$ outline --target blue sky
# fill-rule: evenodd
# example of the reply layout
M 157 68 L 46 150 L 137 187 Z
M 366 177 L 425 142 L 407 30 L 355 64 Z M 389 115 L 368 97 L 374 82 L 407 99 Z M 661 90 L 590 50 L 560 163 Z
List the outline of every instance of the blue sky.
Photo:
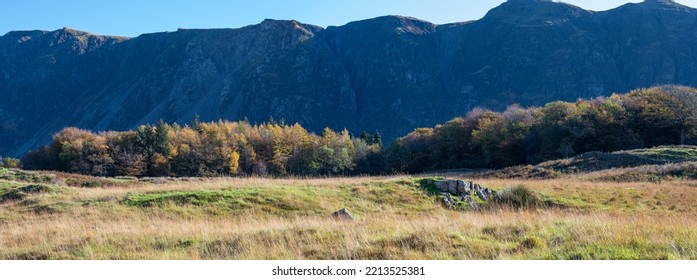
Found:
M 435 23 L 447 23 L 478 19 L 484 16 L 488 10 L 504 2 L 503 0 L 478 0 L 474 1 L 454 0 L 353 0 L 343 1 L 321 0 L 258 0 L 254 1 L 224 0 L 171 0 L 167 1 L 135 0 L 102 1 L 88 0 L 8 0 L 0 5 L 0 34 L 15 30 L 54 30 L 66 27 L 107 35 L 136 36 L 140 34 L 165 31 L 172 31 L 178 28 L 234 28 L 258 23 L 267 18 L 278 19 L 294 19 L 302 22 L 323 26 L 342 25 L 352 21 L 387 15 L 400 15 L 417 17 Z M 605 10 L 616 7 L 629 1 L 603 0 L 570 0 L 564 1 L 590 10 Z M 684 0 L 676 2 L 697 8 L 697 0 Z

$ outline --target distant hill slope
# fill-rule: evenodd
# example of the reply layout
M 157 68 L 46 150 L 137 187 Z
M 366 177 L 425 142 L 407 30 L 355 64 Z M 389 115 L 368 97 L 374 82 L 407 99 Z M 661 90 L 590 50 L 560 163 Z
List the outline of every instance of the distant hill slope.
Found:
M 253 122 L 283 119 L 319 132 L 322 128 L 347 129 L 355 133 L 379 130 L 387 141 L 420 127 L 441 123 L 476 106 L 498 109 L 510 104 L 537 105 L 554 100 L 574 100 L 580 97 L 594 97 L 641 87 L 670 83 L 697 86 L 697 10 L 664 0 L 625 5 L 609 11 L 591 12 L 568 4 L 535 0 L 511 0 L 490 11 L 484 18 L 472 22 L 437 25 L 413 18 L 389 16 L 350 23 L 345 26 L 324 28 L 292 21 L 267 20 L 259 24 L 236 29 L 187 30 L 143 35 L 135 38 L 101 36 L 74 30 L 9 32 L 0 39 L 0 156 L 17 156 L 48 141 L 53 133 L 68 125 L 97 130 L 123 130 L 162 119 L 168 122 L 189 123 L 196 113 L 205 121 L 223 119 L 237 120 L 246 118 Z
M 591 152 L 569 158 L 544 162 L 536 165 L 518 166 L 506 168 L 500 170 L 479 172 L 478 177 L 510 178 L 556 178 L 570 175 L 584 177 L 585 179 L 605 181 L 646 181 L 676 178 L 684 178 L 697 179 L 697 146 L 664 146 L 654 148 L 615 152 L 611 153 Z

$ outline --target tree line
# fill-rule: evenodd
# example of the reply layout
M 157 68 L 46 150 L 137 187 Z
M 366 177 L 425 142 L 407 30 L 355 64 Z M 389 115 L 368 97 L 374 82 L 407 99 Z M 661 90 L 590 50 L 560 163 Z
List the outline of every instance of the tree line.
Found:
M 626 94 L 615 94 L 590 100 L 581 99 L 575 102 L 553 102 L 541 107 L 522 108 L 516 105 L 510 106 L 503 112 L 495 112 L 477 107 L 465 116 L 435 127 L 418 129 L 393 143 L 387 152 L 391 170 L 402 172 L 420 172 L 428 170 L 459 168 L 496 168 L 521 164 L 533 164 L 548 160 L 570 157 L 577 154 L 593 151 L 610 152 L 614 151 L 674 144 L 697 144 L 697 89 L 679 86 L 663 86 L 636 90 Z
M 259 125 L 252 125 L 248 122 L 232 122 L 222 121 L 207 123 L 198 122 L 197 117 L 191 126 L 170 125 L 161 121 L 154 125 L 141 125 L 135 131 L 94 133 L 73 127 L 66 128 L 54 135 L 51 144 L 30 152 L 22 160 L 23 166 L 28 169 L 55 170 L 99 176 L 209 176 L 232 175 L 274 175 L 278 176 L 295 175 L 345 175 L 359 173 L 371 173 L 375 170 L 385 170 L 379 163 L 384 162 L 378 133 L 364 138 L 352 138 L 346 130 L 341 132 L 325 129 L 320 136 L 310 133 L 298 124 L 288 125 L 273 122 Z
M 319 135 L 309 132 L 298 124 L 270 123 L 253 125 L 246 121 L 236 122 L 221 121 L 208 123 L 199 122 L 197 117 L 190 125 L 167 124 L 161 121 L 155 125 L 143 125 L 132 131 L 95 133 L 77 128 L 66 128 L 56 134 L 50 144 L 28 153 L 21 160 L 26 169 L 54 170 L 100 176 L 143 176 L 298 175 L 302 176 L 401 173 L 415 173 L 430 170 L 460 168 L 495 168 L 562 158 L 590 151 L 613 151 L 671 144 L 697 144 L 697 89 L 678 86 L 660 86 L 589 100 L 581 99 L 575 102 L 553 102 L 541 107 L 523 108 L 514 104 L 501 113 L 477 107 L 465 115 L 433 128 L 420 128 L 396 140 L 384 150 L 380 134 L 361 133 L 357 138 L 345 130 L 337 132 L 327 128 Z

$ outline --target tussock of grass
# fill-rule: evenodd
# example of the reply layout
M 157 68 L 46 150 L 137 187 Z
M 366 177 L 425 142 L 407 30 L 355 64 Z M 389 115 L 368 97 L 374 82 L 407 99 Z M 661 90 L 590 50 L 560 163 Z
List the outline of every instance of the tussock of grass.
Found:
M 0 188 L 0 202 L 22 200 L 32 195 L 36 195 L 52 193 L 58 193 L 66 191 L 63 188 L 59 187 L 36 184 L 21 186 L 17 183 L 7 184 Z
M 481 231 L 484 235 L 493 237 L 495 239 L 501 241 L 513 242 L 522 240 L 525 236 L 531 229 L 527 225 L 523 224 L 519 224 L 515 225 L 491 226 L 484 226 Z
M 20 200 L 24 199 L 27 195 L 26 193 L 22 192 L 17 189 L 12 189 L 0 194 L 0 202 L 11 201 L 16 200 Z
M 495 208 L 506 207 L 516 209 L 531 209 L 544 206 L 544 204 L 537 194 L 528 188 L 522 185 L 519 185 L 515 187 L 510 187 L 505 189 L 494 196 L 492 198 L 487 205 L 490 207 Z

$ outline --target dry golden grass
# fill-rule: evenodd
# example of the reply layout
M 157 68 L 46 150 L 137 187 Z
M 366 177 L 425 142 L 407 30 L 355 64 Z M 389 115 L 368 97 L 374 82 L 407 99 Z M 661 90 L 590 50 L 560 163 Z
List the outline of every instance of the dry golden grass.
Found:
M 438 206 L 435 198 L 419 187 L 416 179 L 404 176 L 375 178 L 277 179 L 250 178 L 214 179 L 192 182 L 172 182 L 164 184 L 139 184 L 101 188 L 56 187 L 54 192 L 28 195 L 25 199 L 0 202 L 0 259 L 697 259 L 697 182 L 685 181 L 654 183 L 597 183 L 570 179 L 541 181 L 525 180 L 479 180 L 480 184 L 498 189 L 521 184 L 537 193 L 553 207 L 524 210 L 450 211 Z M 345 206 L 356 215 L 355 221 L 338 221 L 330 217 L 331 212 Z
M 667 213 L 678 213 L 693 214 L 697 213 L 697 181 L 666 181 L 661 183 L 635 182 L 620 183 L 587 181 L 578 179 L 558 179 L 556 180 L 479 180 L 482 184 L 496 188 L 507 186 L 523 185 L 545 196 L 569 206 L 576 206 L 583 209 L 612 211 L 619 212 L 640 212 L 656 214 Z

